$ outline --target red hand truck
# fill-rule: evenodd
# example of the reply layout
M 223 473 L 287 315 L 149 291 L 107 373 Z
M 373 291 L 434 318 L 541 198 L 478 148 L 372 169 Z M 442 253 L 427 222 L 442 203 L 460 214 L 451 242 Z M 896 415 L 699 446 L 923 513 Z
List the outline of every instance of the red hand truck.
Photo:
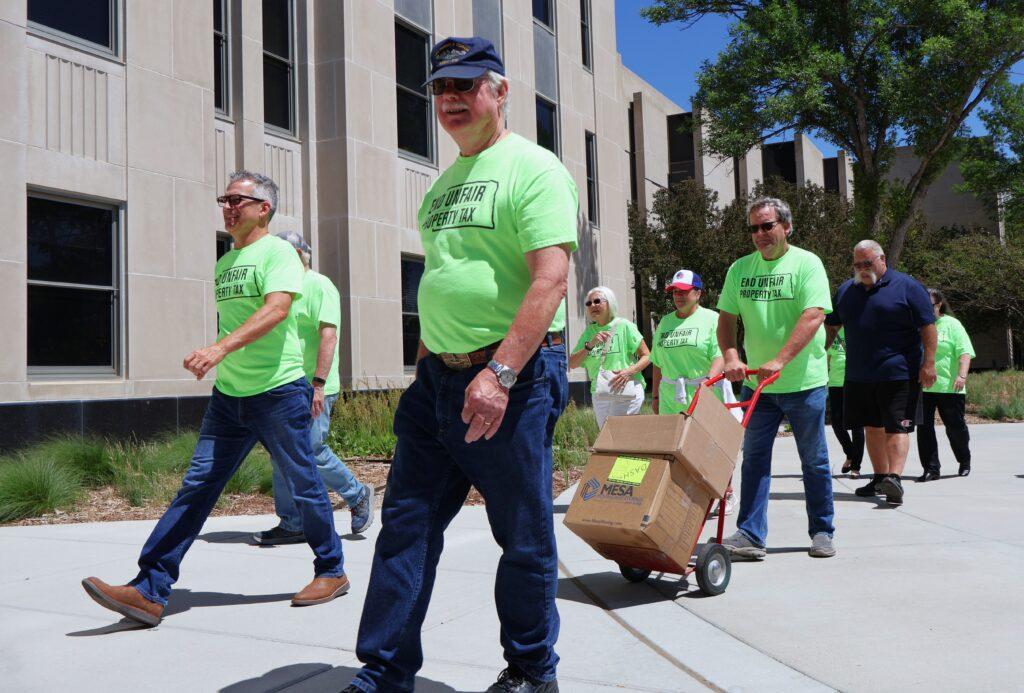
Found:
M 716 499 L 710 501 L 703 521 L 694 541 L 694 545 L 691 549 L 691 561 L 686 567 L 683 578 L 695 572 L 699 589 L 707 595 L 712 596 L 722 594 L 728 586 L 731 576 L 731 561 L 728 551 L 722 546 L 725 522 L 725 505 L 732 492 L 731 481 L 721 501 L 721 508 L 718 514 L 716 534 L 698 549 L 699 539 L 715 505 Z M 759 383 L 748 401 L 725 404 L 728 409 L 738 408 L 747 409 L 740 425 L 746 427 L 764 388 L 774 382 L 781 374 L 777 372 Z M 652 568 L 640 566 L 636 567 L 619 564 L 620 573 L 626 580 L 636 583 L 642 582 L 650 576 Z M 686 414 L 691 415 L 703 388 L 698 387 Z M 724 378 L 724 373 L 704 381 L 703 385 L 710 388 Z M 756 375 L 758 370 L 747 370 L 746 375 Z

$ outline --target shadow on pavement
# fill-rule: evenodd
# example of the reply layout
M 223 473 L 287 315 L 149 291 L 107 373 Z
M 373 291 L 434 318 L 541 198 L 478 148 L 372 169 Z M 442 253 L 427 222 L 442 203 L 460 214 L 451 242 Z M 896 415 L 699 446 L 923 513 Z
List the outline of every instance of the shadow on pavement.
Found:
M 294 596 L 294 592 L 273 594 L 253 595 L 213 592 L 193 592 L 187 589 L 173 589 L 164 613 L 164 618 L 176 614 L 182 613 L 192 608 L 241 605 L 265 603 L 289 600 Z
M 766 554 L 772 554 L 801 553 L 805 553 L 809 550 L 809 546 L 803 546 L 801 547 L 772 547 L 766 548 Z
M 212 543 L 235 543 L 255 545 L 253 538 L 253 532 L 229 531 L 215 531 L 198 535 L 197 539 Z
M 553 510 L 554 514 L 565 514 L 569 508 L 569 504 L 553 504 Z
M 110 634 L 119 632 L 144 629 L 149 629 L 150 626 L 125 618 L 116 623 L 96 628 L 66 633 L 66 636 L 73 637 L 85 637 Z
M 676 575 L 655 573 L 642 583 L 629 583 L 619 573 L 609 572 L 593 573 L 572 578 L 566 577 L 559 578 L 557 598 L 609 610 L 613 610 L 635 606 L 670 601 L 687 595 L 689 591 L 700 592 L 694 588 L 690 591 L 690 586 L 686 579 Z
M 862 497 L 858 496 L 853 493 L 833 492 L 833 497 L 834 501 L 849 501 L 874 504 L 878 508 L 893 508 L 900 507 L 887 503 L 882 497 Z M 805 501 L 805 494 L 801 492 L 772 492 L 768 495 L 770 500 L 794 500 Z
M 289 665 L 271 670 L 259 677 L 243 680 L 220 689 L 219 693 L 267 693 L 279 691 L 290 693 L 322 693 L 340 691 L 349 684 L 358 672 L 358 668 L 347 666 L 333 666 L 323 663 L 302 663 Z M 414 685 L 417 693 L 456 693 L 455 689 L 445 684 L 418 676 Z

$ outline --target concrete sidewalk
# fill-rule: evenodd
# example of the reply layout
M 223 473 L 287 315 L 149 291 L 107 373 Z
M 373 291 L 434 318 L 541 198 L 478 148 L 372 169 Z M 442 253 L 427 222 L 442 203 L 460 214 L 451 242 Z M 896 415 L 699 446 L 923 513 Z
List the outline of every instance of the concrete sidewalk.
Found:
M 1024 519 L 1024 425 L 973 426 L 974 474 L 920 485 L 907 482 L 907 502 L 900 510 L 852 495 L 857 482 L 836 479 L 838 557 L 810 559 L 799 468 L 792 439 L 778 440 L 770 513 L 770 550 L 764 563 L 735 565 L 727 593 L 708 599 L 673 575 L 633 586 L 558 523 L 561 568 L 558 604 L 562 618 L 559 679 L 563 691 L 829 690 L 1008 690 L 1024 688 L 1024 664 L 1013 653 L 1024 638 L 1024 539 L 1015 532 Z M 354 587 L 349 595 L 326 605 L 294 610 L 287 601 L 310 577 L 311 557 L 305 545 L 261 549 L 246 544 L 249 533 L 272 525 L 269 516 L 210 519 L 186 560 L 164 622 L 155 629 L 136 629 L 88 600 L 78 581 L 91 573 L 113 583 L 132 578 L 138 551 L 154 522 L 0 528 L 0 690 L 157 691 L 335 691 L 345 687 L 358 666 L 353 650 L 375 537 L 345 537 L 346 567 Z M 485 690 L 503 666 L 492 594 L 497 553 L 482 508 L 465 508 L 450 528 L 424 633 L 425 662 L 417 691 Z M 940 449 L 946 472 L 956 469 L 944 440 Z M 919 473 L 913 454 L 907 475 Z M 339 527 L 347 527 L 347 513 L 338 513 Z

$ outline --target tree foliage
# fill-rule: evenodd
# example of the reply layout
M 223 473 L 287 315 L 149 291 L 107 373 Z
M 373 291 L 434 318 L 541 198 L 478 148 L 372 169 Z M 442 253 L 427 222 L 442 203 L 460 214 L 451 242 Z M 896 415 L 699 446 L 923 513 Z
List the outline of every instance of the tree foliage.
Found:
M 641 279 L 644 303 L 655 320 L 673 309 L 663 287 L 675 271 L 682 268 L 690 269 L 701 275 L 704 283 L 704 305 L 714 307 L 729 267 L 737 258 L 755 251 L 747 226 L 746 197 L 719 208 L 716 194 L 695 181 L 686 181 L 668 189 L 658 190 L 648 217 L 643 219 L 633 210 L 630 219 L 631 260 L 634 271 Z M 798 187 L 780 179 L 772 179 L 756 188 L 754 196 L 770 195 L 787 201 L 793 212 L 793 231 L 791 242 L 818 255 L 826 265 L 833 288 L 850 276 L 852 249 L 857 240 L 853 208 L 845 199 L 818 186 Z
M 714 62 L 705 62 L 697 81 L 707 148 L 718 155 L 739 156 L 771 136 L 790 129 L 814 133 L 853 154 L 858 222 L 866 236 L 888 237 L 889 257 L 897 263 L 906 237 L 930 183 L 958 155 L 958 139 L 966 119 L 1004 81 L 1010 68 L 1024 57 L 1024 3 L 1019 0 L 719 0 L 656 0 L 641 13 L 656 24 L 679 22 L 686 28 L 708 15 L 732 16 L 731 40 Z M 885 181 L 896 144 L 912 144 L 919 163 L 910 178 L 894 186 Z

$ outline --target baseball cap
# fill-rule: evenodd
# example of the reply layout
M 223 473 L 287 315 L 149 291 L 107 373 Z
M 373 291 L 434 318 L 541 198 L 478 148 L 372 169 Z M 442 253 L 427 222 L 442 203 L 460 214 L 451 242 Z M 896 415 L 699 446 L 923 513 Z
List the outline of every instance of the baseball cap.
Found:
M 702 280 L 698 274 L 690 270 L 684 269 L 677 271 L 669 283 L 666 287 L 666 293 L 676 289 L 686 291 L 694 288 L 698 289 L 702 289 Z
M 311 253 L 311 247 L 306 242 L 301 235 L 293 231 L 288 231 L 274 234 L 278 237 L 288 242 L 297 249 L 307 253 Z
M 424 86 L 437 79 L 478 78 L 488 70 L 504 75 L 505 71 L 502 61 L 491 41 L 476 36 L 466 38 L 448 37 L 435 44 L 430 53 L 431 73 Z

